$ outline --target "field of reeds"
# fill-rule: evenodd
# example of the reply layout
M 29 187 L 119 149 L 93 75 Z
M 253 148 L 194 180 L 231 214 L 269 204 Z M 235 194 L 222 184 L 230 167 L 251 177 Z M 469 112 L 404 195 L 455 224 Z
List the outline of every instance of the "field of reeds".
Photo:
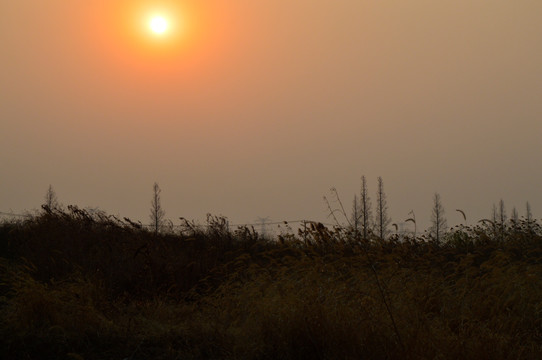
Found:
M 7 221 L 0 225 L 0 359 L 416 359 L 542 359 L 542 229 L 538 222 L 522 221 L 510 225 L 498 233 L 491 226 L 457 227 L 448 232 L 444 241 L 436 242 L 421 238 L 361 239 L 357 234 L 340 227 L 331 229 L 317 224 L 295 235 L 285 235 L 274 239 L 263 237 L 251 228 L 229 229 L 225 219 L 210 217 L 208 227 L 199 227 L 187 221 L 178 233 L 154 234 L 132 221 L 70 207 L 66 211 L 49 210 L 24 221 Z

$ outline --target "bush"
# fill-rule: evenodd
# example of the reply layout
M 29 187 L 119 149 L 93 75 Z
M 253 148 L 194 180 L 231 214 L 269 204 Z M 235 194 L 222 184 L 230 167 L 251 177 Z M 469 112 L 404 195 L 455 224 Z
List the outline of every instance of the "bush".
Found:
M 412 238 L 382 240 L 361 240 L 342 228 L 330 229 L 314 224 L 299 235 L 284 236 L 277 240 L 263 238 L 252 229 L 242 228 L 230 231 L 224 218 L 209 217 L 207 229 L 188 222 L 178 234 L 152 234 L 134 222 L 71 207 L 65 212 L 49 211 L 27 221 L 0 225 L 0 345 L 1 358 L 142 359 L 276 359 L 419 359 L 423 358 L 456 359 L 534 359 L 542 356 L 542 240 L 540 225 L 531 223 L 508 228 L 504 236 L 487 227 L 458 228 L 447 235 L 447 241 L 441 244 Z

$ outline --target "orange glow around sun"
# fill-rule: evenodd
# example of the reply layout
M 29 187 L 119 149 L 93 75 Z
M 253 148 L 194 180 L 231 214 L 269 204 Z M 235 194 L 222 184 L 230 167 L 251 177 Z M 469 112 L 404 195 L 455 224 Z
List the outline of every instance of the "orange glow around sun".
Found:
M 199 74 L 208 73 L 223 63 L 224 57 L 233 52 L 232 42 L 236 21 L 232 20 L 233 7 L 230 3 L 220 1 L 180 0 L 97 0 L 88 18 L 91 25 L 88 34 L 89 45 L 93 45 L 94 53 L 102 59 L 105 66 L 116 68 L 118 74 L 137 74 L 137 78 L 141 79 L 158 74 L 173 73 L 182 71 L 187 74 Z
M 104 51 L 126 62 L 147 64 L 158 61 L 162 62 L 176 58 L 190 52 L 190 48 L 194 47 L 201 35 L 201 27 L 199 19 L 198 8 L 189 1 L 184 2 L 168 0 L 121 0 L 105 6 L 102 11 L 107 18 L 107 23 L 103 23 L 101 37 L 109 49 Z
M 130 20 L 128 31 L 132 34 L 133 45 L 147 47 L 146 51 L 165 51 L 169 52 L 178 50 L 191 41 L 190 37 L 194 35 L 188 25 L 190 22 L 190 12 L 187 8 L 183 8 L 178 2 L 156 2 L 148 5 L 136 6 L 127 13 L 132 13 Z

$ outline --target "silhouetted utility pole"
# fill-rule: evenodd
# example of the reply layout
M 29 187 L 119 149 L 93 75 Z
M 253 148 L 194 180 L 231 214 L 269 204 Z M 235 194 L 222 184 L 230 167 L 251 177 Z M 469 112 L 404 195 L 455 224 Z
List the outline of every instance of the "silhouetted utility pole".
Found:
M 265 218 L 258 217 L 256 221 L 260 224 L 260 232 L 262 236 L 265 235 L 266 229 L 266 223 L 269 222 L 269 217 L 265 217 Z

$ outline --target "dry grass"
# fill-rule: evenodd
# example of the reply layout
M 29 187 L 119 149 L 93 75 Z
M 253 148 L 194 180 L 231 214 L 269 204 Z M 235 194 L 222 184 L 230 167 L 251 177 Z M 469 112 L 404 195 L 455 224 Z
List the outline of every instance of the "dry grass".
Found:
M 483 227 L 457 229 L 448 235 L 447 242 L 439 245 L 423 239 L 400 239 L 359 241 L 343 229 L 330 230 L 315 225 L 305 233 L 270 242 L 247 228 L 230 232 L 220 218 L 211 218 L 211 227 L 204 231 L 188 223 L 183 234 L 156 236 L 138 228 L 136 224 L 102 215 L 96 217 L 72 207 L 67 213 L 47 213 L 26 222 L 3 224 L 0 228 L 1 267 L 0 304 L 0 355 L 4 358 L 132 359 L 527 359 L 539 359 L 542 355 L 542 233 L 539 225 L 523 223 L 508 230 L 504 238 Z

